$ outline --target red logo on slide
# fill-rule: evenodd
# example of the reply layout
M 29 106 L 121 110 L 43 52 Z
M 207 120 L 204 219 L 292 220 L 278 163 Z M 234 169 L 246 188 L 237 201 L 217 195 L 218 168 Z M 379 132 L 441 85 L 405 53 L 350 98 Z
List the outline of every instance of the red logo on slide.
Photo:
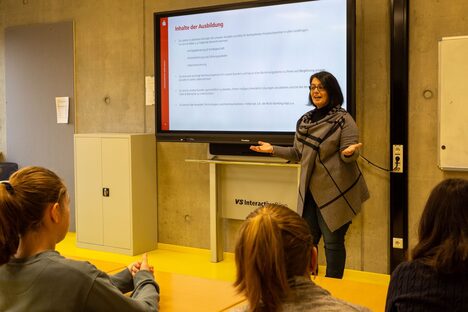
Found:
M 160 88 L 161 96 L 161 112 L 160 110 L 161 118 L 161 130 L 169 130 L 169 103 L 168 99 L 169 95 L 169 83 L 168 76 L 169 72 L 168 63 L 168 22 L 167 18 L 161 18 L 160 37 L 160 70 L 161 84 Z

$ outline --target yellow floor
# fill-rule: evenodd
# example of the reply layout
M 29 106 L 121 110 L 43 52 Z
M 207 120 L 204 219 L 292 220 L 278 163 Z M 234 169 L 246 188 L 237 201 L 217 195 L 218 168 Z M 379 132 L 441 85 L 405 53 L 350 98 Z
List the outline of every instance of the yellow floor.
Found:
M 158 249 L 147 253 L 149 261 L 154 267 L 156 271 L 175 273 L 199 277 L 227 281 L 233 281 L 235 277 L 235 273 L 234 258 L 232 253 L 225 253 L 224 257 L 224 261 L 217 263 L 211 263 L 209 250 L 164 244 L 158 243 Z M 106 261 L 117 263 L 122 265 L 122 267 L 128 264 L 140 259 L 141 255 L 135 256 L 131 256 L 76 247 L 76 233 L 69 232 L 63 241 L 57 245 L 57 250 L 63 255 L 67 257 Z
M 155 266 L 156 277 L 161 287 L 161 311 L 221 311 L 242 301 L 241 297 L 236 294 L 232 284 L 235 278 L 235 267 L 233 253 L 225 253 L 223 262 L 211 263 L 209 250 L 177 246 L 165 244 L 158 244 L 158 249 L 148 252 L 149 263 Z M 389 280 L 389 275 L 349 270 L 345 270 L 343 280 L 330 279 L 323 276 L 325 268 L 319 267 L 319 276 L 315 279 L 316 283 L 329 290 L 333 295 L 351 302 L 367 306 L 374 311 L 384 311 L 385 298 Z M 76 233 L 68 233 L 65 239 L 57 245 L 57 250 L 63 255 L 70 258 L 89 261 L 105 272 L 112 273 L 120 270 L 130 263 L 138 260 L 141 256 L 130 256 L 86 249 L 76 247 Z

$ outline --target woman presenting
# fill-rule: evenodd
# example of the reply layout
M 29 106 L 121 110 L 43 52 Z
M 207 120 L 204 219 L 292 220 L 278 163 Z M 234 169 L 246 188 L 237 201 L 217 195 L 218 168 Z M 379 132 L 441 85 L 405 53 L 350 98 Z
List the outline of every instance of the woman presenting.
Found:
M 251 146 L 250 149 L 257 152 L 268 153 L 291 161 L 300 162 L 301 170 L 297 211 L 309 224 L 314 240 L 314 245 L 318 244 L 322 235 L 324 239 L 325 254 L 327 263 L 326 272 L 326 277 L 342 278 L 346 259 L 346 254 L 344 238 L 353 217 L 361 211 L 361 203 L 369 198 L 369 193 L 364 179 L 359 169 L 356 161 L 359 156 L 359 149 L 362 145 L 359 141 L 358 129 L 351 115 L 341 107 L 343 100 L 341 89 L 335 77 L 330 73 L 323 71 L 313 74 L 310 78 L 310 92 L 309 97 L 315 108 L 302 116 L 297 122 L 294 143 L 292 147 L 274 146 L 266 142 L 259 142 L 259 146 Z

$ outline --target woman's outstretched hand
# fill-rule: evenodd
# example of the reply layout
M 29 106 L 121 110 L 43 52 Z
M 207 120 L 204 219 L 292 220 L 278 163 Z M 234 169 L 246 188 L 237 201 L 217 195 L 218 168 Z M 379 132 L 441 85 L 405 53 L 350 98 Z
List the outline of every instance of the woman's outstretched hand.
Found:
M 358 144 L 353 144 L 349 146 L 341 152 L 343 156 L 348 157 L 352 156 L 356 150 L 357 151 L 360 147 L 361 148 L 363 144 L 361 143 L 356 143 Z
M 265 153 L 273 153 L 273 148 L 271 144 L 267 142 L 259 141 L 258 142 L 259 145 L 253 146 L 255 145 L 250 146 L 250 149 L 256 152 Z

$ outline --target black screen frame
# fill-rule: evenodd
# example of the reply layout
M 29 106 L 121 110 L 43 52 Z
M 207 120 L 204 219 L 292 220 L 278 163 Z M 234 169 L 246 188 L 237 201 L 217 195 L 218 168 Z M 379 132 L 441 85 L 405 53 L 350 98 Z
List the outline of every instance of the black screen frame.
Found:
M 317 1 L 321 0 L 292 0 L 288 1 L 274 0 L 267 1 L 254 1 L 184 9 L 171 11 L 159 12 L 154 12 L 154 61 L 156 104 L 155 114 L 156 132 L 156 140 L 163 142 L 179 142 L 202 143 L 225 144 L 235 144 L 241 146 L 255 143 L 259 140 L 266 141 L 274 144 L 287 146 L 292 145 L 294 137 L 294 132 L 280 132 L 226 131 L 194 131 L 162 130 L 161 123 L 161 94 L 160 90 L 161 82 L 160 72 L 161 64 L 159 54 L 160 50 L 159 29 L 160 25 L 159 20 L 160 17 L 167 17 L 231 10 L 294 3 Z M 347 110 L 355 119 L 356 112 L 355 93 L 356 86 L 355 81 L 355 67 L 356 7 L 355 0 L 346 0 L 347 10 L 347 92 L 346 96 Z

